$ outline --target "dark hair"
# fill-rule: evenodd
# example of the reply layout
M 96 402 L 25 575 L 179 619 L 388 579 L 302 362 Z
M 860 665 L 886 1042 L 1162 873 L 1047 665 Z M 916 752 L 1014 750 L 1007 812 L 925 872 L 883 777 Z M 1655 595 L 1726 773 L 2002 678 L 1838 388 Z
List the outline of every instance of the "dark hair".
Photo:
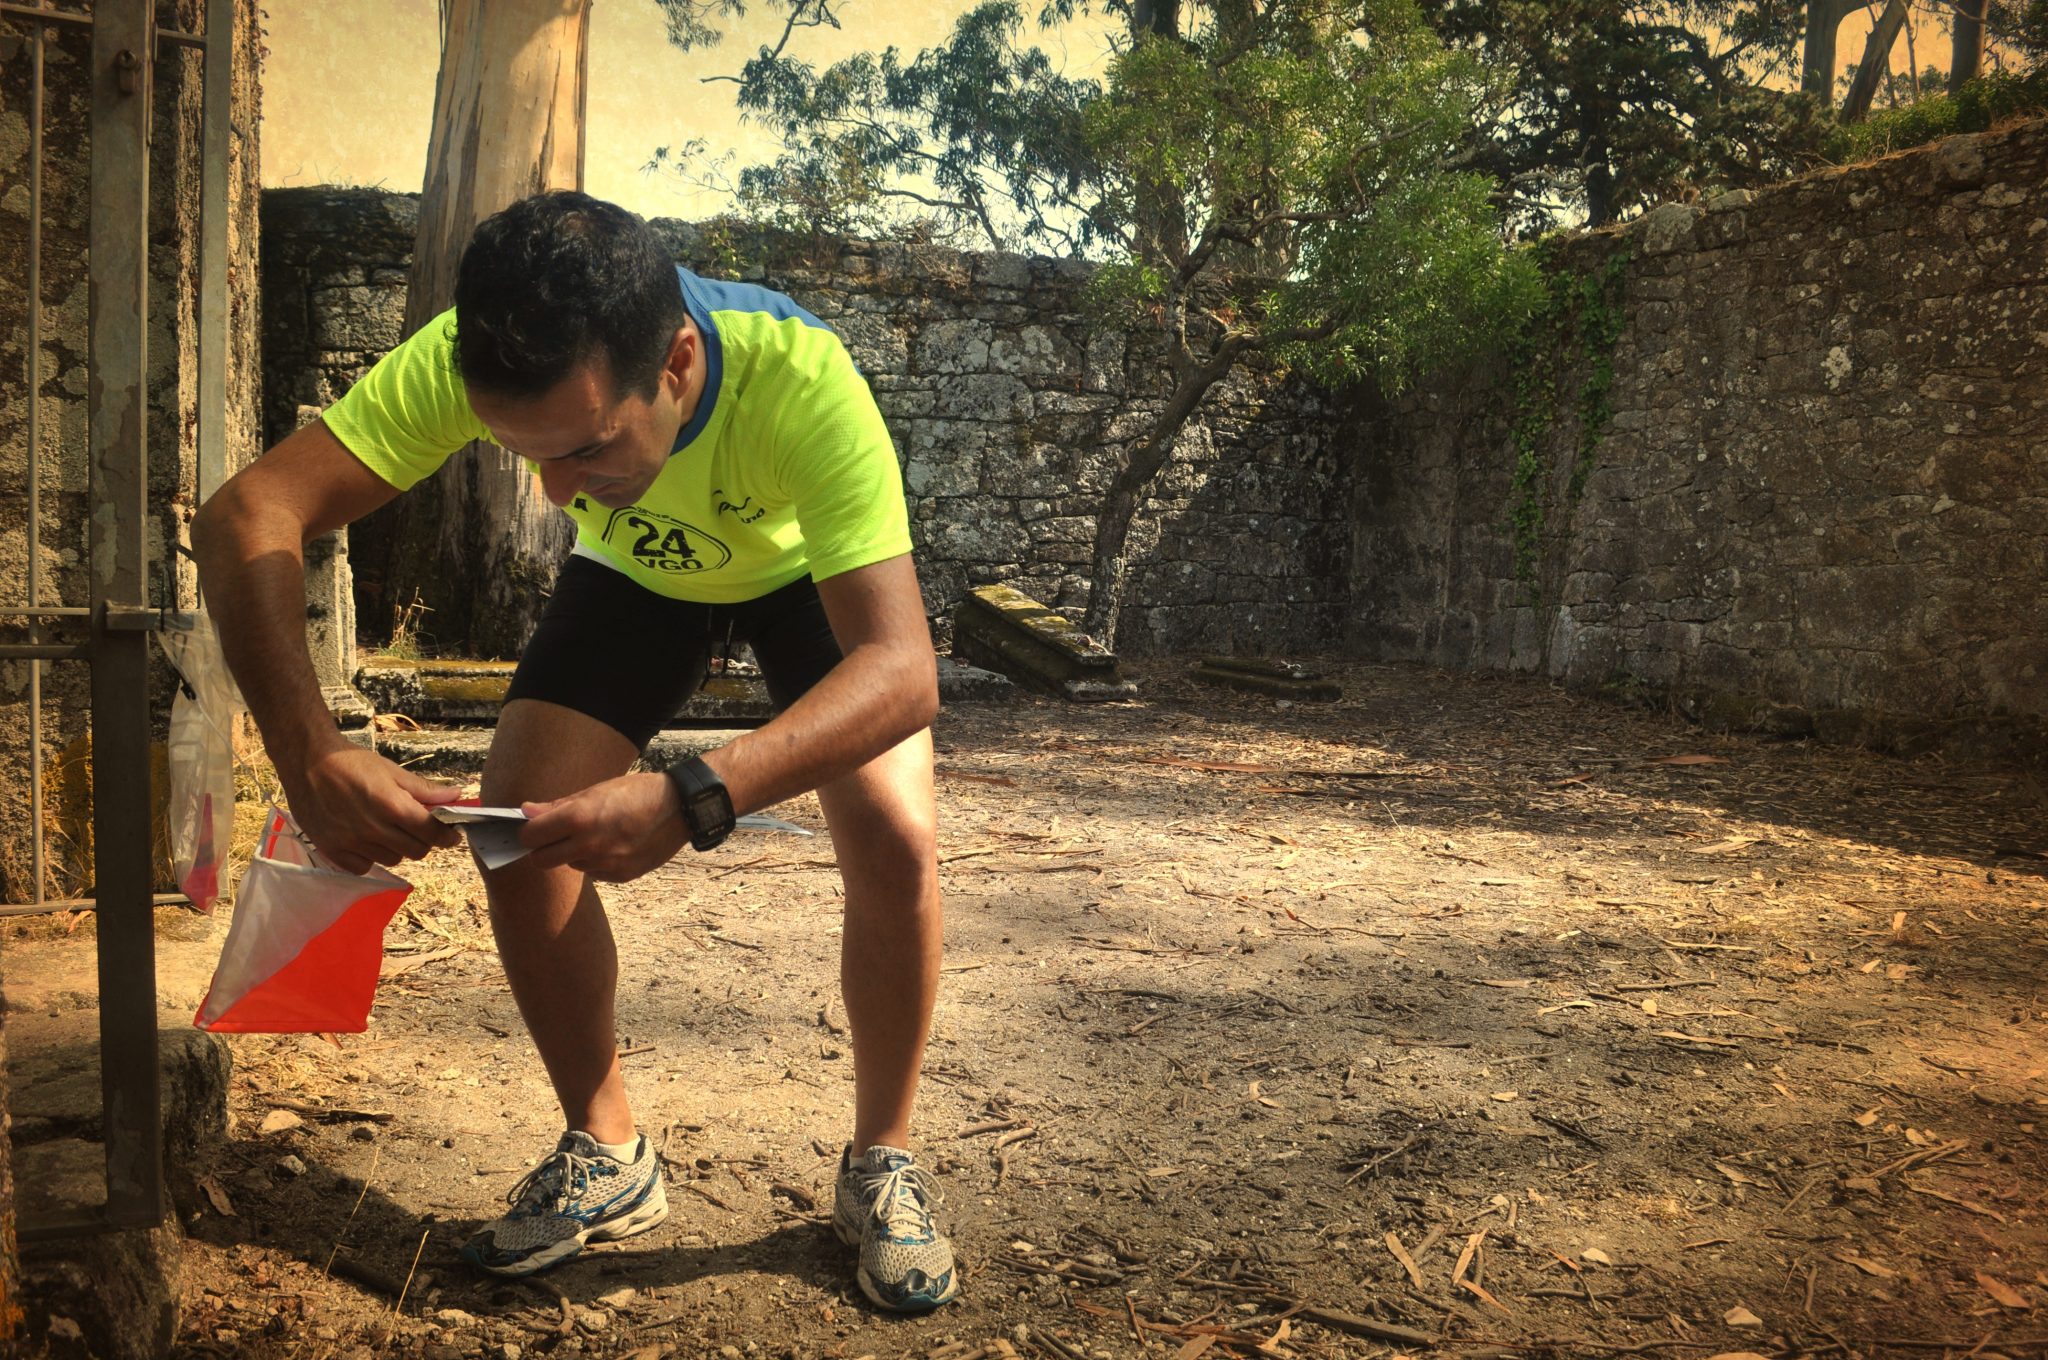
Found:
M 461 256 L 456 286 L 456 363 L 465 384 L 494 393 L 523 398 L 543 395 L 581 364 L 602 354 L 609 363 L 615 393 L 652 397 L 673 336 L 687 315 L 674 260 L 645 220 L 616 205 L 570 190 L 528 196 L 481 222 Z

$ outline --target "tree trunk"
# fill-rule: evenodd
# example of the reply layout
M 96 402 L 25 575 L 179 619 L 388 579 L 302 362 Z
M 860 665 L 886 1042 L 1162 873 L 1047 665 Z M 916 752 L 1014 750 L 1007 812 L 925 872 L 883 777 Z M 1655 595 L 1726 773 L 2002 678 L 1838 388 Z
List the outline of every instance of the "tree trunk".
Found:
M 1867 115 L 1880 79 L 1889 72 L 1891 51 L 1908 17 L 1907 0 L 1891 0 L 1875 25 L 1844 101 L 1840 116 L 1844 123 L 1861 122 Z
M 1187 256 L 1188 232 L 1185 208 L 1179 193 L 1166 184 L 1142 183 L 1136 186 L 1137 200 L 1132 223 L 1134 259 L 1179 262 Z M 1130 40 L 1134 43 L 1151 40 L 1181 41 L 1179 0 L 1134 0 L 1129 17 Z
M 1952 61 L 1948 91 L 1955 93 L 1965 82 L 1980 75 L 1984 50 L 1984 17 L 1986 0 L 1956 0 L 1953 20 Z
M 1802 89 L 1825 103 L 1832 104 L 1836 62 L 1837 34 L 1845 13 L 1844 0 L 1809 0 L 1802 68 Z
M 1141 499 L 1167 463 L 1180 433 L 1210 388 L 1230 370 L 1243 346 L 1228 338 L 1199 365 L 1176 364 L 1180 376 L 1165 408 L 1126 456 L 1098 514 L 1091 563 L 1089 603 L 1081 627 L 1104 646 L 1114 650 L 1128 578 L 1127 541 Z
M 461 252 L 481 219 L 532 192 L 582 186 L 589 0 L 443 0 L 444 42 L 404 327 L 409 334 L 450 306 Z M 517 656 L 535 621 L 557 566 L 574 541 L 573 524 L 542 497 L 538 482 L 517 458 L 489 445 L 477 443 L 451 458 L 442 470 L 353 531 L 367 539 L 371 570 L 383 565 L 375 612 L 362 615 L 388 627 L 395 611 L 417 600 L 431 609 L 420 629 L 439 649 L 477 656 Z

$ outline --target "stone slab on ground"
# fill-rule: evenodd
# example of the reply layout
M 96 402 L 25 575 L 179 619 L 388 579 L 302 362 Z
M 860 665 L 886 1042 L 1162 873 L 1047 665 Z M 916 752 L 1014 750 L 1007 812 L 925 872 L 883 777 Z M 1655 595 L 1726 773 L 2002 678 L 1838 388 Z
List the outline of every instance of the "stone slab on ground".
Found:
M 1342 688 L 1319 673 L 1285 661 L 1226 657 L 1205 657 L 1189 669 L 1191 677 L 1202 683 L 1302 702 L 1334 702 L 1342 697 Z
M 1137 688 L 1122 676 L 1117 657 L 1063 616 L 1011 587 L 994 585 L 972 589 L 957 605 L 953 618 L 955 652 L 970 663 L 998 671 L 1021 684 L 1056 697 L 1079 701 L 1101 701 L 1134 698 Z
M 972 664 L 966 660 L 942 656 L 938 662 L 938 678 L 941 704 L 946 705 L 967 702 L 1008 702 L 1017 698 L 1017 687 L 1008 675 Z

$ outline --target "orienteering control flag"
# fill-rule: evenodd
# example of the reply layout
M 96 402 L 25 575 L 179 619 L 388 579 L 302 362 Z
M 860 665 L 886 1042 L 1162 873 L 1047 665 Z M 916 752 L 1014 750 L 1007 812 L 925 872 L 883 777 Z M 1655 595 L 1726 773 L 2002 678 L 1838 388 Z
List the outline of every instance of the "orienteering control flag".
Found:
M 256 852 L 238 887 L 233 920 L 209 991 L 193 1023 L 216 1032 L 358 1032 L 365 1031 L 383 956 L 383 931 L 412 886 L 376 865 L 366 875 L 347 874 L 322 858 L 285 811 L 272 807 Z

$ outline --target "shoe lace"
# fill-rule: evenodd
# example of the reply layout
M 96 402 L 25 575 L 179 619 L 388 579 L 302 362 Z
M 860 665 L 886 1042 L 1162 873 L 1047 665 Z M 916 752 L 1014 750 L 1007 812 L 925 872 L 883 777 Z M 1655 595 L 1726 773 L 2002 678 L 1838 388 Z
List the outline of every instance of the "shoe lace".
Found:
M 586 1184 L 594 1160 L 565 1149 L 560 1149 L 548 1155 L 515 1184 L 505 1197 L 516 1215 L 537 1213 L 547 1200 L 567 1186 L 579 1194 Z
M 931 1224 L 931 1208 L 943 1199 L 932 1174 L 914 1163 L 896 1168 L 882 1176 L 874 1186 L 871 1213 L 884 1228 L 893 1231 L 901 1222 L 919 1232 L 929 1231 Z

